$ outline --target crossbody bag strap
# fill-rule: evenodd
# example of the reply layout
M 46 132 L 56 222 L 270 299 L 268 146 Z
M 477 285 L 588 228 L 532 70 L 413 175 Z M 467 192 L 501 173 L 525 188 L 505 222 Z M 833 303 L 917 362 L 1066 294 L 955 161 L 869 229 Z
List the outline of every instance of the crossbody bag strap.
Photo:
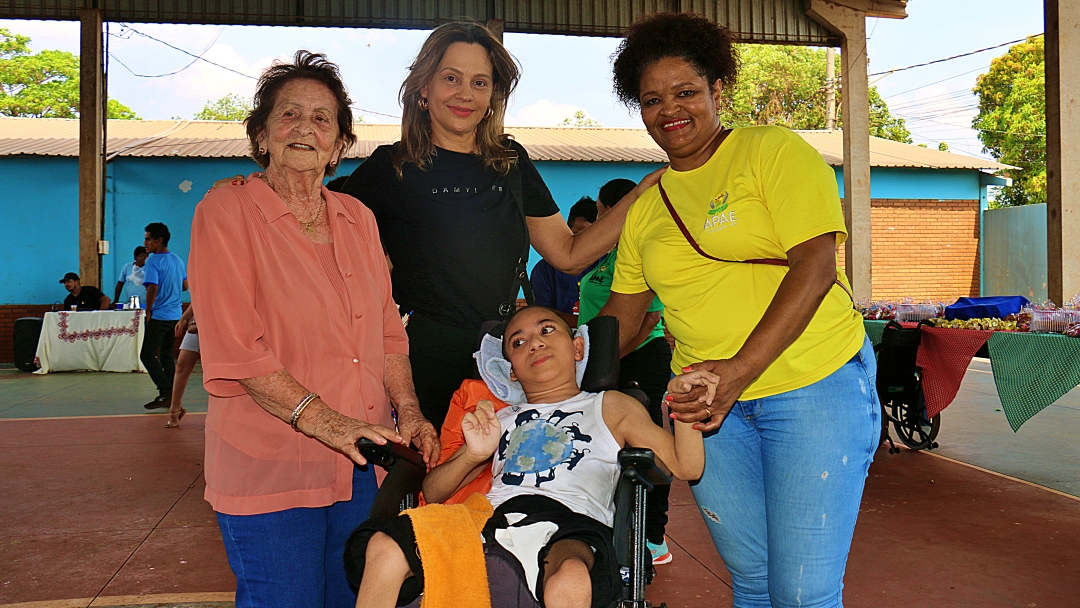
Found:
M 524 209 L 524 202 L 521 173 L 517 151 L 511 148 L 507 151 L 511 163 L 507 178 L 509 187 L 519 213 L 524 231 L 524 246 L 517 262 L 509 301 L 500 306 L 500 314 L 505 318 L 515 313 L 518 290 L 522 291 L 527 304 L 532 305 L 535 301 L 533 290 L 527 272 L 527 267 L 531 246 L 527 221 Z
M 658 181 L 658 186 L 661 197 L 669 213 L 687 242 L 702 256 L 708 259 L 719 262 L 768 265 L 789 267 L 788 260 L 767 258 L 743 260 L 729 260 L 716 257 L 705 252 L 692 236 L 671 202 L 663 186 L 662 181 Z M 853 295 L 849 289 L 837 278 L 833 283 L 840 287 L 854 303 Z

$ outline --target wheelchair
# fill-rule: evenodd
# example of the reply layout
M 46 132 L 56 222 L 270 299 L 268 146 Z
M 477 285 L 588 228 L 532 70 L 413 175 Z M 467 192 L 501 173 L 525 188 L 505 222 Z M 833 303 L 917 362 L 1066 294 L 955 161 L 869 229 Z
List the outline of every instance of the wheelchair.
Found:
M 876 386 L 882 406 L 882 427 L 879 445 L 889 442 L 889 454 L 899 453 L 899 449 L 894 442 L 889 430 L 890 424 L 903 445 L 912 450 L 929 450 L 939 447 L 935 440 L 940 430 L 940 414 L 931 418 L 927 417 L 921 381 L 921 370 L 916 364 L 922 325 L 930 325 L 924 321 L 914 328 L 905 328 L 897 321 L 890 321 L 883 330 L 881 341 L 874 349 L 877 356 L 878 368 Z
M 656 485 L 670 484 L 671 478 L 660 469 L 652 450 L 624 447 L 617 456 L 622 470 L 615 497 L 614 547 L 624 583 L 623 598 L 615 602 L 610 608 L 651 608 L 653 604 L 645 600 L 645 587 L 655 575 L 645 537 L 646 496 Z M 394 517 L 404 510 L 418 506 L 418 498 L 426 470 L 422 458 L 415 450 L 398 444 L 379 445 L 367 439 L 360 439 L 357 446 L 369 463 L 386 468 L 388 472 L 377 494 L 370 513 L 371 518 Z M 582 382 L 582 389 L 589 392 L 613 390 L 618 386 L 619 360 L 617 319 L 611 317 L 598 317 L 589 323 L 589 360 Z M 484 551 L 493 608 L 541 608 L 531 595 L 521 566 L 513 556 L 497 543 L 485 543 Z M 646 405 L 648 400 L 642 391 L 628 390 L 629 394 Z M 407 607 L 419 608 L 419 598 Z M 493 327 L 485 326 L 485 333 L 495 333 Z M 658 608 L 666 608 L 662 602 Z

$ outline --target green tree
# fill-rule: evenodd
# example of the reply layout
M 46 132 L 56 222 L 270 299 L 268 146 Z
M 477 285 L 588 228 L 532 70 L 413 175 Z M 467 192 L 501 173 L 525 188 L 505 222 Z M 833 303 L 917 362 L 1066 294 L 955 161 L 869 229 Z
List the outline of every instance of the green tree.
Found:
M 938 149 L 940 151 L 948 151 L 949 149 L 949 145 L 947 142 L 941 141 L 943 142 L 939 142 Z
M 253 105 L 247 99 L 233 93 L 229 93 L 216 101 L 208 101 L 202 110 L 194 115 L 195 120 L 243 121 L 251 111 Z
M 997 206 L 1013 206 L 1046 202 L 1046 139 L 1044 52 L 1044 41 L 1041 35 L 1011 47 L 1006 54 L 993 60 L 989 72 L 978 77 L 974 91 L 979 96 L 979 113 L 972 123 L 986 151 L 1000 162 L 1018 167 L 1002 172 L 1013 180 L 1012 186 L 1001 187 L 996 200 Z
M 598 121 L 587 116 L 583 110 L 577 110 L 572 117 L 567 117 L 557 126 L 562 127 L 602 127 L 603 125 Z
M 724 106 L 721 114 L 724 124 L 735 127 L 768 124 L 779 125 L 794 129 L 824 129 L 826 125 L 826 50 L 806 47 L 762 45 L 739 45 L 742 66 L 737 83 L 732 89 L 724 92 Z M 887 105 L 874 86 L 869 89 L 871 135 L 911 144 L 910 132 L 906 128 L 904 119 L 892 116 Z M 836 104 L 838 109 L 842 103 L 839 89 Z M 841 63 L 838 56 L 836 60 L 838 75 Z M 838 110 L 838 123 L 843 119 Z
M 0 27 L 0 115 L 23 117 L 75 118 L 79 114 L 79 57 L 66 51 L 48 50 L 32 53 L 29 46 L 31 39 Z M 128 119 L 138 119 L 137 115 L 128 107 L 113 99 L 108 99 L 107 118 Z

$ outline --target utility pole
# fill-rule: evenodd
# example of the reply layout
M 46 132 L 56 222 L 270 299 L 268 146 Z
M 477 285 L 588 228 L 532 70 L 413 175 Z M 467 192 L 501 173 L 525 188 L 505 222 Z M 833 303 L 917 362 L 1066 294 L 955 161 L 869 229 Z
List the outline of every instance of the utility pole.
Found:
M 826 48 L 826 129 L 830 131 L 834 130 L 836 126 L 836 93 L 835 70 L 835 49 L 831 46 Z

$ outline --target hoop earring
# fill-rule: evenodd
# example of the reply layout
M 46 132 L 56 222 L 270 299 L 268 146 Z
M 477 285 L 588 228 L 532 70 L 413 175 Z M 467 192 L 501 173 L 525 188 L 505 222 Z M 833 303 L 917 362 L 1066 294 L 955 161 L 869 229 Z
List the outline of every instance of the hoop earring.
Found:
M 487 119 L 492 117 L 494 113 L 493 108 L 489 107 L 486 112 L 484 118 Z
M 423 112 L 428 112 L 428 102 L 427 98 L 421 98 L 417 101 L 419 109 Z

